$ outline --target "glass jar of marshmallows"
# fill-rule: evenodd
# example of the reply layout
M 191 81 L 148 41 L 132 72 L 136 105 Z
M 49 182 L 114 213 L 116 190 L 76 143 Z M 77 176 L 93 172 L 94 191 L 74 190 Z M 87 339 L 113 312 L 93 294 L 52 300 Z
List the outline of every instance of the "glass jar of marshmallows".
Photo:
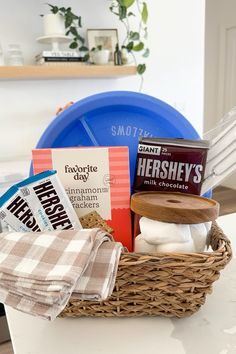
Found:
M 203 252 L 206 247 L 208 235 L 213 221 L 217 218 L 219 211 L 219 204 L 214 200 L 190 194 L 165 192 L 140 192 L 133 195 L 131 199 L 131 209 L 134 213 L 134 252 L 141 252 L 153 253 L 166 252 Z

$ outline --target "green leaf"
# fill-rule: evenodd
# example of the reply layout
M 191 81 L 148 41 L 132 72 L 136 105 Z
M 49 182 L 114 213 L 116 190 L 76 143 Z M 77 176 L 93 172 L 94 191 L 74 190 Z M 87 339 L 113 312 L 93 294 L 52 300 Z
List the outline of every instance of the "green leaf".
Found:
M 51 7 L 51 11 L 54 15 L 55 14 L 58 12 L 58 7 L 50 4 L 48 2 L 47 5 Z
M 52 5 L 48 3 L 48 5 L 52 8 L 50 9 L 53 14 L 56 14 L 59 10 L 60 9 L 56 6 Z
M 76 20 L 80 18 L 79 17 L 73 13 L 72 12 L 70 13 L 72 18 L 74 19 L 72 20 Z
M 80 15 L 78 18 L 78 25 L 81 29 L 82 25 L 82 19 Z
M 127 12 L 127 8 L 124 6 L 119 6 L 119 18 L 121 21 L 126 18 Z
M 83 61 L 86 62 L 88 61 L 90 57 L 89 54 L 86 54 L 85 56 L 84 54 Z
M 70 14 L 67 14 L 65 17 L 65 28 L 66 28 L 70 27 L 73 21 L 73 19 Z
M 144 64 L 139 64 L 137 67 L 137 71 L 139 75 L 142 75 L 146 70 L 146 65 Z
M 58 12 L 58 7 L 54 7 L 53 11 L 52 9 L 53 14 L 57 14 Z
M 149 47 L 148 49 L 147 47 L 143 55 L 141 55 L 145 58 L 149 57 L 150 53 Z
M 72 49 L 74 49 L 78 47 L 78 43 L 74 41 L 74 42 L 71 43 L 69 47 Z
M 132 12 L 128 12 L 127 16 L 137 16 Z
M 146 24 L 148 19 L 148 12 L 147 3 L 145 2 L 143 2 L 142 16 L 142 20 L 144 24 Z
M 143 50 L 144 46 L 144 44 L 145 43 L 141 42 L 140 43 L 134 46 L 133 46 L 132 50 L 135 51 L 139 51 Z
M 138 32 L 132 32 L 131 30 L 129 38 L 132 40 L 139 40 L 140 38 L 140 36 Z
M 119 1 L 121 5 L 122 6 L 123 6 L 127 8 L 128 8 L 134 4 L 135 0 L 121 0 Z
M 67 37 L 70 33 L 70 29 L 65 33 L 66 35 Z
M 80 48 L 79 46 L 79 51 L 84 52 L 86 52 L 90 50 L 85 46 L 81 46 Z
M 60 9 L 59 7 L 59 11 L 63 12 L 64 14 L 66 10 L 65 7 L 61 7 Z
M 132 51 L 132 50 L 134 46 L 134 42 L 132 41 L 128 43 L 126 47 L 126 48 L 128 51 L 128 52 Z
M 85 43 L 85 39 L 80 35 L 78 33 L 76 37 L 83 45 Z
M 76 28 L 72 26 L 70 28 L 70 32 L 75 36 L 77 37 L 78 33 Z

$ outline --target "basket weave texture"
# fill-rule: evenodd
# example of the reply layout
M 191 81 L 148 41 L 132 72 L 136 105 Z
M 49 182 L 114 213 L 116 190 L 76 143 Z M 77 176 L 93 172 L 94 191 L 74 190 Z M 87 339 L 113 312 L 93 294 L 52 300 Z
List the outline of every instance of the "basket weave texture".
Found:
M 220 272 L 230 260 L 232 256 L 232 251 L 230 246 L 230 242 L 218 226 L 213 224 L 209 237 L 209 243 L 214 252 L 194 253 L 162 253 L 154 254 L 128 253 L 122 254 L 119 264 L 115 287 L 111 296 L 108 300 L 101 302 L 76 300 L 72 297 L 66 307 L 60 315 L 62 317 L 80 317 L 84 316 L 105 317 L 113 317 L 156 316 L 160 315 L 168 317 L 184 317 L 189 316 L 196 312 L 205 301 L 206 295 L 212 293 L 212 284 L 219 278 Z

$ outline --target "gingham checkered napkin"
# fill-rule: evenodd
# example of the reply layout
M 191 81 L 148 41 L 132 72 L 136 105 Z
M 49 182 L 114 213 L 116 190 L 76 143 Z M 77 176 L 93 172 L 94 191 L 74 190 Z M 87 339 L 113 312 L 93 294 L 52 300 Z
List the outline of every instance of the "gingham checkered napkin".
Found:
M 114 286 L 122 245 L 116 242 L 107 242 L 112 240 L 109 235 L 97 229 L 84 229 L 79 231 L 71 230 L 37 233 L 26 233 L 12 232 L 0 234 L 0 302 L 27 313 L 52 320 L 64 309 L 73 291 L 73 298 L 103 300 L 111 294 Z

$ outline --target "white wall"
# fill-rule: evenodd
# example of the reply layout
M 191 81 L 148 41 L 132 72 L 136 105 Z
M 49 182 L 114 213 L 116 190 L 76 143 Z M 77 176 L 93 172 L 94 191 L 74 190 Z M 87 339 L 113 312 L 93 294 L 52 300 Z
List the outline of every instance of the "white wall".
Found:
M 205 0 L 148 0 L 150 16 L 149 21 L 149 46 L 151 50 L 151 56 L 148 61 L 148 65 L 143 92 L 150 94 L 167 102 L 181 111 L 199 132 L 202 132 L 203 116 L 204 32 Z M 0 81 L 0 160 L 11 159 L 22 156 L 30 156 L 31 149 L 36 143 L 42 132 L 54 117 L 56 108 L 72 100 L 76 101 L 86 96 L 99 92 L 113 90 L 127 90 L 138 91 L 139 85 L 139 77 L 136 76 L 117 80 L 113 79 L 42 81 Z M 44 0 L 36 1 L 24 0 L 18 1 L 10 0 L 6 2 L 1 0 L 0 23 L 0 41 L 5 51 L 10 43 L 20 43 L 24 53 L 26 64 L 31 63 L 34 56 L 43 47 L 34 40 L 42 34 L 42 23 L 39 14 L 48 12 Z M 82 15 L 85 28 L 121 28 L 119 21 L 108 11 L 108 0 L 78 0 L 64 1 L 58 0 L 57 4 L 70 6 Z
M 223 26 L 236 24 L 236 0 L 206 0 L 206 22 L 205 29 L 206 27 L 205 42 L 205 103 L 204 112 L 205 116 L 204 123 L 204 130 L 206 131 L 214 127 L 225 112 L 218 112 L 218 105 L 219 83 L 220 47 L 220 39 Z
M 205 117 L 204 122 L 204 130 L 207 131 L 213 128 L 222 117 L 231 107 L 226 107 L 225 111 L 219 110 L 219 99 L 224 99 L 218 95 L 221 91 L 220 62 L 220 53 L 223 48 L 221 48 L 221 34 L 224 26 L 232 25 L 236 25 L 236 0 L 206 0 L 206 23 L 205 27 L 206 29 L 205 52 L 205 102 L 204 113 Z M 236 174 L 226 179 L 223 183 L 224 185 L 232 188 L 236 188 Z M 232 105 L 236 105 L 236 100 Z

